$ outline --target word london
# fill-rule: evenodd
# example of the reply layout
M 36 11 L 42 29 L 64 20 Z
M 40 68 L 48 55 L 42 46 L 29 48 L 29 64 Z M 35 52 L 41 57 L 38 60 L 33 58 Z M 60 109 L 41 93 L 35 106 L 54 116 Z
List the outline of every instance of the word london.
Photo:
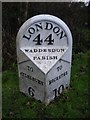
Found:
M 54 34 L 55 33 L 59 38 L 59 39 L 63 39 L 61 38 L 66 37 L 66 35 L 64 31 L 61 31 L 63 30 L 59 27 L 57 26 L 53 26 L 55 25 L 50 22 L 44 22 L 46 21 L 42 22 L 41 22 L 37 24 L 34 24 L 34 26 L 29 28 L 28 31 L 28 35 L 23 35 L 23 38 L 27 38 L 25 39 L 30 40 L 32 35 L 35 34 L 35 33 L 40 31 L 41 30 L 47 30 L 45 31 L 49 30 L 52 30 Z
M 21 92 L 30 97 L 32 97 L 36 99 L 37 100 L 39 100 L 47 105 L 48 104 L 57 97 L 61 95 L 64 90 L 69 87 L 70 83 L 71 64 L 72 54 L 72 36 L 70 31 L 67 25 L 60 19 L 52 15 L 42 14 L 44 15 L 37 15 L 27 20 L 21 27 L 17 35 L 16 43 L 17 45 L 17 58 L 18 66 L 19 80 L 19 84 L 20 92 Z

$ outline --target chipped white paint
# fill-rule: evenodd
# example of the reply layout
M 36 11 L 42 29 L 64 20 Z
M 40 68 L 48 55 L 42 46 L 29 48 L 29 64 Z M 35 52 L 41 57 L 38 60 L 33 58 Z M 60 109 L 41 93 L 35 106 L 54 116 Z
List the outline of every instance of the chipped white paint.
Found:
M 20 91 L 25 93 L 26 94 L 44 102 L 47 104 L 57 96 L 59 96 L 60 95 L 62 91 L 61 89 L 68 87 L 70 82 L 71 59 L 72 53 L 72 38 L 71 33 L 69 29 L 65 23 L 60 19 L 54 16 L 50 15 L 44 15 L 38 15 L 31 18 L 26 21 L 21 27 L 18 33 L 17 38 L 17 51 L 18 69 L 20 81 Z

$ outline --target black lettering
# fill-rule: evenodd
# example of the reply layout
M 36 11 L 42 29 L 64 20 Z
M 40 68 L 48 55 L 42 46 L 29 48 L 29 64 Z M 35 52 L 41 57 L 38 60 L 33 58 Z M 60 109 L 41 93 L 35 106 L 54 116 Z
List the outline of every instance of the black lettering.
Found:
M 25 49 L 25 52 L 29 52 L 29 49 Z
M 57 52 L 60 52 L 60 49 L 57 49 Z
M 42 60 L 45 60 L 45 56 L 42 56 Z
M 33 72 L 33 68 L 29 66 L 27 66 L 28 71 L 29 71 Z
M 48 49 L 48 52 L 51 52 L 51 49 Z
M 28 30 L 28 31 L 30 34 L 34 34 L 35 33 L 35 29 L 32 27 L 31 26 Z
M 39 50 L 35 49 L 34 48 L 34 52 L 37 52 Z
M 24 72 L 24 76 L 27 78 L 26 72 L 25 74 Z
M 63 73 L 53 79 L 52 78 L 49 82 L 49 85 L 54 82 L 61 79 L 63 77 L 67 75 L 69 73 L 67 71 Z M 58 67 L 57 68 L 58 71 L 62 69 L 64 67 L 62 65 Z
M 47 49 L 43 49 L 43 52 L 47 52 Z
M 26 74 L 27 73 L 20 72 L 20 76 L 21 75 L 23 79 L 26 78 L 35 82 L 41 85 L 45 84 L 41 81 L 31 76 Z
M 57 56 L 53 56 L 53 59 L 57 59 Z
M 49 86 L 51 83 L 51 79 L 49 82 Z
M 40 59 L 40 57 L 36 57 L 38 58 L 39 61 Z
M 34 38 L 33 42 L 36 42 L 36 45 L 41 45 L 42 41 L 42 39 L 40 39 L 40 34 L 39 34 Z
M 44 42 L 48 42 L 48 45 L 53 45 L 54 41 L 53 36 L 52 38 L 52 34 L 50 34 L 44 41 Z
M 34 97 L 35 90 L 31 87 L 29 87 L 28 90 L 29 95 L 33 97 Z
M 24 73 L 22 72 L 20 72 L 20 74 L 23 78 L 24 77 Z
M 25 39 L 30 40 L 31 36 L 30 34 L 29 36 L 23 35 L 23 38 L 27 38 Z
M 40 30 L 38 29 L 43 29 L 42 26 L 42 24 L 40 22 L 39 24 L 35 24 L 37 32 Z
M 61 52 L 64 52 L 64 49 L 61 49 Z
M 29 52 L 33 52 L 31 48 Z
M 39 48 L 39 52 L 42 52 L 44 50 L 40 49 Z
M 69 74 L 67 73 L 69 72 L 65 71 L 65 75 Z
M 64 89 L 64 87 L 65 86 L 61 85 L 58 90 L 58 94 L 60 95 Z
M 58 79 L 58 77 L 56 77 L 55 80 L 56 82 Z
M 55 49 L 52 49 L 52 52 L 55 52 Z
M 59 71 L 63 68 L 62 65 L 57 67 L 57 71 Z
M 33 60 L 36 60 L 37 57 L 33 57 Z
M 25 74 L 25 78 L 30 79 L 30 76 Z
M 52 56 L 49 56 L 49 59 L 52 60 L 53 59 Z
M 34 81 L 37 82 L 36 78 L 32 77 L 31 81 L 32 80 Z
M 56 99 L 57 95 L 57 89 L 52 90 L 54 91 L 55 97 Z
M 45 30 L 51 30 L 53 28 L 53 24 L 49 23 L 46 22 L 46 26 Z
M 60 30 L 60 28 L 58 27 L 54 27 L 53 30 L 54 33 L 58 33 Z
M 60 39 L 63 39 L 61 38 L 66 37 L 66 34 L 62 31 L 58 34 L 56 35 L 59 36 Z

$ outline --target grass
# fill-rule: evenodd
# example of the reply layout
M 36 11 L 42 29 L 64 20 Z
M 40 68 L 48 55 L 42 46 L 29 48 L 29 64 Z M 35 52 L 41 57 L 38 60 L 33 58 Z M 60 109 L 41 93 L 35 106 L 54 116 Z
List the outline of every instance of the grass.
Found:
M 3 109 L 3 116 L 4 120 L 6 118 L 14 119 L 12 118 L 21 118 L 19 119 L 25 118 L 23 119 L 30 118 L 38 118 L 42 119 L 47 118 L 88 118 L 90 117 L 89 113 L 88 96 L 89 98 L 88 85 L 89 80 L 88 71 L 88 58 L 89 52 L 85 52 L 87 53 L 79 53 L 75 55 L 74 54 L 74 59 L 72 63 L 71 81 L 70 88 L 63 93 L 62 95 L 57 98 L 47 106 L 46 106 L 42 103 L 32 98 L 30 98 L 26 96 L 19 92 L 19 88 L 18 75 L 17 70 L 8 70 L 3 72 L 3 77 L 2 83 L 3 90 L 2 88 L 3 98 L 3 103 L 2 101 Z

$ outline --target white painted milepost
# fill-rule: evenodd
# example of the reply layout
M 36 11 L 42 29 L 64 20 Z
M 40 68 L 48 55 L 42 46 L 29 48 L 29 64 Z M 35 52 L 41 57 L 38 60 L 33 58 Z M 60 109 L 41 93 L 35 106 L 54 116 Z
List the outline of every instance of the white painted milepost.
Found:
M 66 87 L 69 87 L 70 83 L 71 60 L 72 56 L 72 36 L 70 31 L 66 24 L 60 19 L 54 16 L 50 15 L 42 14 L 44 15 L 38 15 L 31 18 L 26 21 L 21 27 L 17 35 L 17 57 L 18 65 L 19 81 L 20 91 L 24 93 L 29 96 L 30 96 L 47 104 L 56 97 L 59 96 Z

